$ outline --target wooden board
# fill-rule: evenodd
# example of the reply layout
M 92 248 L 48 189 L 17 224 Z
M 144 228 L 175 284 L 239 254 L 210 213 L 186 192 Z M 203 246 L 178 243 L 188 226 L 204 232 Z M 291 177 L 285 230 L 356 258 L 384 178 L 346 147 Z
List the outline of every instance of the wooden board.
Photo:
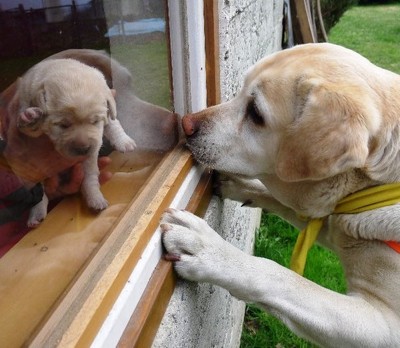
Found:
M 172 263 L 161 260 L 158 265 L 137 308 L 131 317 L 118 345 L 120 348 L 141 347 L 150 347 L 174 290 L 175 286 L 175 278 Z M 217 105 L 221 101 L 220 90 L 219 49 L 219 39 L 218 2 L 213 0 L 204 0 L 205 45 L 206 55 L 207 106 Z M 212 195 L 212 174 L 209 172 L 205 172 L 202 177 L 186 208 L 188 210 L 200 216 L 204 215 Z
M 119 348 L 144 347 L 150 347 L 174 290 L 176 282 L 176 277 L 173 270 L 172 263 L 161 259 L 150 280 L 145 292 L 131 317 L 118 345 Z M 212 178 L 210 172 L 204 172 L 186 208 L 186 210 L 190 211 L 202 217 L 205 213 L 212 195 Z
M 40 227 L 30 232 L 0 260 L 0 324 L 2 328 L 0 332 L 0 347 L 10 347 L 21 346 L 28 338 L 43 319 L 50 313 L 55 303 L 60 300 L 82 270 L 91 259 L 104 240 L 109 238 L 115 228 L 128 219 L 125 213 L 131 214 L 133 202 L 143 189 L 142 185 L 151 178 L 154 167 L 158 165 L 161 159 L 161 154 L 156 154 L 144 153 L 142 159 L 138 154 L 132 155 L 113 154 L 113 160 L 112 169 L 115 173 L 111 181 L 102 187 L 102 191 L 110 203 L 110 207 L 97 216 L 89 212 L 78 196 L 70 197 L 64 200 L 54 208 Z M 132 225 L 139 219 L 139 211 L 129 220 Z M 158 188 L 153 188 L 154 196 Z M 88 280 L 94 277 L 90 274 Z M 179 154 L 184 151 L 178 150 Z
M 130 204 L 120 220 L 113 226 L 112 231 L 107 237 L 88 264 L 84 267 L 80 275 L 74 282 L 65 295 L 35 334 L 30 343 L 34 347 L 65 345 L 80 346 L 89 346 L 130 274 L 157 225 L 161 214 L 171 201 L 192 163 L 191 156 L 182 148 L 178 148 L 167 156 L 154 172 L 147 183 L 141 190 L 135 200 Z
M 291 0 L 291 7 L 293 12 L 296 16 L 293 16 L 296 20 L 294 27 L 298 29 L 299 32 L 295 33 L 296 42 L 297 44 L 306 43 L 315 43 L 318 41 L 317 38 L 314 21 L 313 20 L 311 10 L 310 8 L 311 4 L 310 0 Z

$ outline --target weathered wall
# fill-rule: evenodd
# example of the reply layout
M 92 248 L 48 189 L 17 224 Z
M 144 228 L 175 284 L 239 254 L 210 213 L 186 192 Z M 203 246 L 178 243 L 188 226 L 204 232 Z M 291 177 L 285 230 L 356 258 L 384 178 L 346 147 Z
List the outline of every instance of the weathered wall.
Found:
M 235 96 L 238 91 L 242 86 L 243 78 L 248 68 L 263 57 L 281 48 L 283 7 L 283 0 L 269 0 L 265 1 L 253 0 L 219 0 L 220 36 L 221 90 L 222 101 L 226 101 Z
M 245 304 L 235 299 L 224 289 L 208 284 L 200 284 L 179 280 L 176 288 L 153 344 L 153 348 L 179 347 L 198 348 L 220 347 L 229 348 L 239 346 Z M 282 26 L 283 0 L 270 0 L 266 1 L 252 0 L 219 0 L 221 92 L 223 102 L 235 96 L 242 85 L 244 75 L 248 68 L 262 57 L 280 49 Z M 251 253 L 253 245 L 254 232 L 259 223 L 260 215 L 260 209 L 242 208 L 238 203 L 228 200 L 222 201 L 214 196 L 205 218 L 209 224 L 227 240 L 241 249 Z

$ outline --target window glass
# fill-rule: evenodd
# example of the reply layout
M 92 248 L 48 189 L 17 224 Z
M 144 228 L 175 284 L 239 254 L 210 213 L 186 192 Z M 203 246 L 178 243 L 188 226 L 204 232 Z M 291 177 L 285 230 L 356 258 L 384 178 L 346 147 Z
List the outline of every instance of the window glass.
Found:
M 24 342 L 81 269 L 121 217 L 155 170 L 166 153 L 174 147 L 177 141 L 177 117 L 172 111 L 168 35 L 165 0 L 0 0 L 0 278 L 0 324 L 2 328 L 0 346 L 18 346 Z M 101 188 L 98 192 L 98 156 L 113 160 L 100 174 Z M 47 217 L 43 212 L 44 192 L 49 199 Z M 108 171 L 114 174 L 108 181 Z

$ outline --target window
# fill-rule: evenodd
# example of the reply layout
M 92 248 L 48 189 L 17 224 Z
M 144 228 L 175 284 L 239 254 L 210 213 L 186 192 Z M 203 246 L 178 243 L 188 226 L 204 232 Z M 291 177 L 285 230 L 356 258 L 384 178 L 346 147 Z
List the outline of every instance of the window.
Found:
M 132 78 L 132 87 L 119 86 L 118 71 L 111 64 L 111 86 L 116 89 L 116 101 L 120 103 L 118 117 L 126 130 L 136 141 L 138 148 L 128 154 L 112 153 L 113 161 L 109 168 L 114 172 L 114 177 L 100 189 L 110 202 L 109 207 L 98 215 L 89 213 L 78 194 L 65 198 L 54 206 L 40 226 L 23 235 L 21 239 L 0 258 L 1 326 L 0 341 L 2 346 L 17 346 L 26 343 L 36 346 L 90 344 L 96 338 L 106 343 L 119 338 L 110 336 L 105 319 L 112 308 L 111 329 L 123 333 L 125 326 L 115 327 L 112 317 L 116 310 L 114 304 L 128 284 L 133 283 L 134 303 L 143 306 L 140 298 L 149 280 L 165 284 L 164 279 L 171 279 L 171 271 L 156 273 L 171 267 L 160 262 L 161 246 L 157 229 L 159 218 L 165 208 L 171 205 L 182 208 L 188 205 L 194 210 L 206 190 L 208 179 L 201 168 L 194 167 L 190 156 L 181 145 L 174 145 L 177 141 L 176 115 L 170 109 L 181 114 L 206 107 L 206 81 L 203 21 L 203 3 L 196 1 L 183 2 L 156 0 L 50 1 L 21 1 L 17 9 L 14 1 L 0 0 L 0 30 L 2 34 L 0 45 L 0 81 L 2 93 L 2 128 L 4 133 L 4 116 L 16 90 L 9 88 L 18 77 L 34 64 L 48 56 L 69 48 L 104 49 L 111 53 L 111 57 L 127 68 Z M 148 318 L 148 311 L 142 310 L 142 319 Z M 97 338 L 100 330 L 105 336 Z M 155 302 L 163 298 L 155 296 Z M 140 332 L 135 336 L 140 340 Z

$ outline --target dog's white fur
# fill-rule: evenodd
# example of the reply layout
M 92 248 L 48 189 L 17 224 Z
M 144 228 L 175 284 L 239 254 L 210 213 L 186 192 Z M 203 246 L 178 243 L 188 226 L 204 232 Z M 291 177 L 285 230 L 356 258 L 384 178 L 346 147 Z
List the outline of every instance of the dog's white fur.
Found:
M 81 190 L 89 208 L 98 211 L 105 209 L 109 205 L 99 189 L 97 158 L 102 143 L 103 133 L 115 149 L 122 152 L 131 151 L 135 148 L 136 144 L 124 131 L 116 117 L 116 105 L 112 91 L 108 86 L 102 73 L 96 69 L 72 59 L 56 59 L 42 61 L 30 69 L 19 81 L 18 91 L 20 106 L 20 112 L 18 116 L 17 126 L 21 132 L 31 137 L 47 136 L 54 145 L 55 150 L 62 156 L 74 162 L 83 161 L 84 178 L 82 184 Z M 42 201 L 32 208 L 27 226 L 36 227 L 45 217 L 47 213 L 47 196 Z M 41 166 L 52 165 L 48 163 L 37 163 Z
M 400 204 L 352 215 L 331 215 L 337 202 L 348 194 L 375 185 L 400 181 L 400 76 L 375 66 L 353 51 L 331 44 L 309 44 L 273 54 L 258 63 L 248 72 L 242 91 L 231 101 L 183 118 L 183 124 L 189 147 L 198 161 L 210 167 L 234 176 L 221 182 L 223 194 L 237 200 L 251 202 L 283 217 L 299 228 L 304 227 L 304 222 L 297 219 L 298 215 L 315 218 L 328 216 L 318 241 L 336 252 L 340 258 L 346 274 L 348 291 L 345 296 L 326 289 L 269 260 L 247 255 L 226 242 L 201 219 L 187 212 L 168 210 L 162 219 L 163 236 L 168 258 L 176 261 L 175 268 L 180 275 L 190 280 L 210 282 L 225 288 L 240 299 L 258 304 L 280 319 L 298 335 L 324 347 L 400 347 L 400 256 L 381 241 L 388 240 L 400 241 Z

